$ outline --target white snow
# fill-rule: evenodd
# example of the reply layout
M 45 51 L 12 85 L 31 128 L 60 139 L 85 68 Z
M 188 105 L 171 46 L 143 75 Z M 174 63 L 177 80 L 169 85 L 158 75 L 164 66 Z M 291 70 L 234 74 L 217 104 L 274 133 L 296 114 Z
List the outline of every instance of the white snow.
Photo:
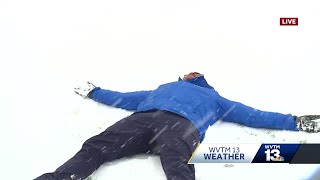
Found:
M 82 98 L 73 92 L 73 87 L 87 80 L 101 87 L 124 92 L 155 89 L 158 85 L 176 80 L 181 76 L 191 71 L 203 72 L 207 80 L 223 96 L 263 110 L 301 115 L 308 114 L 319 114 L 320 101 L 319 68 L 320 27 L 319 22 L 320 13 L 316 0 L 305 1 L 291 0 L 272 0 L 264 2 L 251 0 L 238 1 L 234 0 L 218 2 L 214 1 L 176 0 L 152 1 L 142 0 L 95 1 L 69 0 L 43 1 L 1 0 L 0 5 L 0 104 L 1 172 L 0 179 L 32 179 L 46 172 L 52 171 L 76 153 L 86 139 L 100 132 L 131 113 L 123 110 L 107 107 Z M 197 180 L 220 179 L 307 179 L 320 165 L 258 164 L 202 164 L 196 166 Z M 207 131 L 205 143 L 319 143 L 320 133 L 315 134 L 250 128 L 223 122 L 218 122 Z M 140 155 L 105 164 L 92 175 L 92 179 L 148 179 L 160 180 L 165 178 L 158 156 Z M 291 27 L 279 26 L 279 17 L 299 17 L 299 26 Z

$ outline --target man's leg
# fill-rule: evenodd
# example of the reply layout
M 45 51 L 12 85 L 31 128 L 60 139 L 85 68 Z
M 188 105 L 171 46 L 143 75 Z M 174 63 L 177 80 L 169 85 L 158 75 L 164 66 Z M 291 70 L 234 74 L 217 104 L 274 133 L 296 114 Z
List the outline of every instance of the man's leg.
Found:
M 297 124 L 295 121 L 295 117 L 290 114 L 284 114 L 273 112 L 262 111 L 242 104 L 238 102 L 232 101 L 221 97 L 217 100 L 222 109 L 222 115 L 221 119 L 225 121 L 237 123 L 245 125 L 250 127 L 261 128 L 277 129 L 288 130 L 293 130 L 298 131 Z
M 150 142 L 152 146 L 152 153 L 159 155 L 162 165 L 164 171 L 168 180 L 195 180 L 195 170 L 194 165 L 188 163 L 188 162 L 199 142 L 199 136 L 197 130 L 191 122 L 179 116 L 175 115 L 160 115 L 159 118 L 156 118 L 156 122 L 153 127 L 154 131 L 154 135 Z M 157 123 L 161 121 L 161 127 Z
M 85 141 L 80 151 L 74 155 L 74 156 L 61 166 L 53 173 L 47 173 L 35 179 L 40 180 L 62 179 L 66 180 L 83 179 L 90 175 L 104 163 L 127 156 L 130 156 L 135 154 L 147 152 L 150 148 L 148 143 L 151 132 L 148 128 L 148 124 L 139 118 L 147 118 L 143 116 L 138 114 L 134 114 L 130 116 L 119 121 L 113 125 L 109 127 L 103 132 Z

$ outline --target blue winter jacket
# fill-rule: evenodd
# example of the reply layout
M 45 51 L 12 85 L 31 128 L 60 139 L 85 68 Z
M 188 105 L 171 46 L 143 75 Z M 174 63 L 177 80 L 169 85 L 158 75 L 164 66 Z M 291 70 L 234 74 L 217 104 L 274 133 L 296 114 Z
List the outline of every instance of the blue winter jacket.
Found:
M 91 95 L 91 98 L 96 101 L 107 105 L 133 111 L 140 112 L 157 109 L 169 111 L 181 115 L 193 123 L 196 126 L 201 142 L 204 138 L 205 132 L 209 126 L 214 124 L 219 119 L 230 122 L 233 122 L 252 127 L 293 130 L 297 130 L 294 118 L 290 113 L 286 115 L 278 113 L 261 111 L 221 97 L 213 87 L 209 85 L 203 76 L 186 81 L 180 79 L 177 81 L 161 85 L 156 89 L 152 91 L 142 91 L 123 93 L 109 90 L 105 90 L 98 87 L 94 89 Z

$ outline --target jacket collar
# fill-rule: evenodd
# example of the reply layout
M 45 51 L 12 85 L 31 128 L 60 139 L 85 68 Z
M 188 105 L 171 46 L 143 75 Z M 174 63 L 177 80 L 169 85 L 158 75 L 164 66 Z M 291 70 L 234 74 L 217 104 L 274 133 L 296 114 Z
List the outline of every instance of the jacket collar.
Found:
M 185 81 L 188 82 L 201 87 L 212 89 L 214 89 L 213 87 L 209 85 L 204 77 L 205 76 L 202 76 L 188 80 Z M 178 81 L 183 81 L 185 80 L 183 80 L 179 77 Z

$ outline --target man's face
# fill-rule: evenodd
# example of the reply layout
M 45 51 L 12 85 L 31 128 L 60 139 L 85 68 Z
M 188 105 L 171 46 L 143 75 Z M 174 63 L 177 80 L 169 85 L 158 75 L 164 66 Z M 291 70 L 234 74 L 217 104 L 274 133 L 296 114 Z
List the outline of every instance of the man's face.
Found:
M 191 72 L 191 73 L 184 75 L 183 80 L 188 80 L 202 76 L 204 76 L 202 74 L 195 72 Z

